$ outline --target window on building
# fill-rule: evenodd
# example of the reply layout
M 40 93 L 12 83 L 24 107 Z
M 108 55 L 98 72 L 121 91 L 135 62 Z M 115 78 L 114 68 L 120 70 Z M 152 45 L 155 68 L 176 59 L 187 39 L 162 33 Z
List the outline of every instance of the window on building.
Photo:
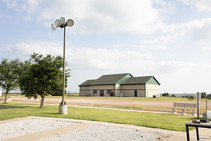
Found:
M 97 94 L 97 90 L 93 90 L 93 94 Z
M 107 90 L 107 94 L 110 94 L 111 92 L 111 90 Z

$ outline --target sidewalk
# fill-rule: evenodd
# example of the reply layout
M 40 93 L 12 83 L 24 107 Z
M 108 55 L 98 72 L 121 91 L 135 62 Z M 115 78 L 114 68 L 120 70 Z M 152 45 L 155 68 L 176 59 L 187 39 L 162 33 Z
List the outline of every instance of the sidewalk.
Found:
M 127 128 L 145 131 L 153 132 L 162 134 L 166 134 L 162 137 L 161 141 L 185 141 L 186 139 L 186 132 L 182 132 L 166 130 L 160 129 L 143 127 L 139 126 L 128 125 L 111 123 L 101 122 L 91 121 L 81 120 L 69 119 L 57 118 L 37 117 L 26 117 L 24 118 L 20 118 L 2 121 L 0 121 L 0 124 L 22 120 L 31 118 L 38 119 L 47 119 L 64 121 L 68 121 L 77 123 L 77 124 L 69 126 L 62 127 L 50 130 L 40 132 L 26 135 L 13 138 L 5 140 L 3 141 L 30 141 L 37 140 L 41 138 L 45 138 L 50 137 L 54 135 L 58 135 L 63 133 L 70 132 L 76 130 L 80 130 L 89 127 L 89 126 L 100 125 L 114 126 L 118 127 Z M 204 140 L 207 141 L 211 140 L 211 130 L 206 128 L 199 128 L 199 130 L 200 140 Z M 190 133 L 190 137 L 191 141 L 196 141 L 196 135 L 195 130 L 191 130 Z

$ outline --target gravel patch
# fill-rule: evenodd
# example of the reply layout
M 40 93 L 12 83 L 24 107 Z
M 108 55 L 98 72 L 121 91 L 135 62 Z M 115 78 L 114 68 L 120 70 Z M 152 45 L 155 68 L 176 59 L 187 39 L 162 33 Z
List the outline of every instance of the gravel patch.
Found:
M 27 119 L 14 122 L 12 122 L 0 124 L 0 140 L 3 140 L 16 137 L 23 136 L 29 134 L 35 133 L 47 130 L 49 130 L 53 129 L 70 125 L 77 124 L 73 122 L 72 122 L 56 120 L 42 119 L 35 119 L 31 118 L 33 119 Z
M 132 129 L 119 127 L 102 125 L 95 125 L 84 129 L 78 130 L 73 131 L 69 132 L 63 134 L 55 135 L 49 138 L 44 138 L 37 141 L 70 141 L 68 140 L 75 141 L 156 141 L 160 139 L 162 135 L 162 134 L 150 132 L 148 131 L 144 131 Z

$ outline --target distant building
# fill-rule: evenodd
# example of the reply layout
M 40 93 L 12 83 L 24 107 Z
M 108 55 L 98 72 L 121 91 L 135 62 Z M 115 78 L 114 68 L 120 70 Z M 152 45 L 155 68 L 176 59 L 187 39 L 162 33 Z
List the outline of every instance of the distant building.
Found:
M 112 96 L 121 97 L 119 96 L 130 97 L 151 97 L 155 96 L 158 97 L 159 95 L 160 84 L 156 79 L 154 76 L 150 76 L 134 77 L 129 73 L 125 73 L 123 74 L 118 74 L 104 75 L 94 80 L 87 80 L 81 84 L 79 85 L 80 89 L 80 96 L 103 96 L 107 97 Z

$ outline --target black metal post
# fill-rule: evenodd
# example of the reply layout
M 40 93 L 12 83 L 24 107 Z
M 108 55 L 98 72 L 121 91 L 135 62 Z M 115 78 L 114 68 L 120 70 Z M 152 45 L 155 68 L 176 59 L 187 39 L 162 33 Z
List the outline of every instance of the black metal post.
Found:
M 199 141 L 199 134 L 198 127 L 196 127 L 196 129 L 197 141 Z
M 197 95 L 197 117 L 199 120 L 199 103 L 200 93 L 198 91 L 196 97 Z
M 190 141 L 189 134 L 189 129 L 188 125 L 186 125 L 186 129 L 187 141 Z

